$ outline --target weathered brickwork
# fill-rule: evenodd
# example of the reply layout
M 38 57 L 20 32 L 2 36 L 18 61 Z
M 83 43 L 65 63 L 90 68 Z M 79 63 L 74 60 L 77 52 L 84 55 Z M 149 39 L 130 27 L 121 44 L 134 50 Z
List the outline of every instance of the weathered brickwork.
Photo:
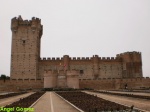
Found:
M 7 91 L 7 92 L 11 91 L 9 92 L 14 91 L 26 90 L 33 89 L 42 89 L 43 87 L 43 82 L 45 81 L 42 80 L 38 80 L 32 79 L 28 80 L 30 79 L 23 80 L 23 79 L 16 80 L 18 79 L 15 79 L 11 80 L 7 80 L 3 81 L 5 80 L 0 80 L 0 91 Z
M 11 21 L 12 38 L 12 42 L 11 59 L 11 78 L 14 79 L 29 79 L 27 78 L 34 79 L 39 78 L 39 72 L 38 70 L 39 66 L 38 62 L 40 54 L 40 39 L 42 35 L 42 29 L 41 20 L 37 18 L 31 18 L 33 19 L 29 21 L 27 20 L 23 20 L 20 15 L 18 18 L 13 18 Z
M 79 88 L 79 71 L 75 70 L 68 71 L 60 70 L 46 70 L 44 74 L 44 88 L 77 88 L 75 89 Z
M 23 20 L 20 15 L 17 19 L 16 17 L 11 20 L 12 40 L 11 64 L 11 79 L 43 79 L 44 77 L 44 71 L 47 70 L 59 70 L 66 71 L 75 70 L 80 71 L 79 78 L 80 79 L 91 79 L 112 78 L 130 78 L 143 77 L 142 70 L 142 65 L 141 54 L 142 53 L 133 51 L 134 52 L 127 52 L 120 54 L 116 55 L 116 57 L 99 57 L 98 55 L 94 55 L 91 57 L 69 57 L 69 55 L 65 55 L 61 58 L 54 58 L 56 57 L 48 58 L 40 58 L 40 48 L 41 44 L 40 40 L 42 35 L 43 30 L 43 26 L 41 24 L 41 20 L 38 18 L 34 18 L 33 16 L 32 20 Z
M 126 84 L 128 85 L 128 89 L 137 89 L 150 88 L 150 78 L 129 78 L 127 79 L 107 79 L 91 80 L 82 80 L 78 81 L 80 82 L 79 84 L 80 88 L 91 88 L 95 89 L 110 90 L 108 89 L 112 90 L 119 89 L 124 89 Z
M 117 55 L 115 58 L 104 58 L 99 57 L 96 55 L 92 57 L 85 59 L 87 58 L 72 58 L 67 55 L 63 55 L 65 56 L 60 59 L 51 58 L 53 59 L 48 58 L 46 59 L 47 58 L 40 59 L 39 64 L 39 69 L 40 77 L 43 77 L 44 71 L 45 70 L 51 69 L 52 70 L 58 70 L 56 69 L 63 70 L 72 70 L 74 69 L 80 71 L 79 79 L 92 79 L 111 78 L 131 78 L 142 77 L 142 68 L 141 53 L 137 52 L 127 52 L 125 53 Z M 66 58 L 68 59 L 65 59 Z M 68 61 L 65 61 L 66 60 Z
M 90 88 L 94 89 L 109 90 L 113 90 L 124 89 L 124 85 L 126 84 L 128 85 L 128 89 L 137 89 L 146 88 L 150 88 L 150 78 L 130 78 L 126 79 L 106 79 L 90 80 L 79 80 L 79 88 Z M 5 82 L 2 80 L 0 80 L 0 91 L 16 91 L 21 90 L 38 89 L 42 89 L 44 87 L 44 83 L 46 83 L 42 80 L 36 80 L 32 79 L 30 80 L 6 80 Z M 52 84 L 50 81 L 50 85 Z
M 128 83 L 129 88 L 133 88 L 150 87 L 150 80 L 148 77 L 147 79 L 143 78 L 142 69 L 142 64 L 141 53 L 136 51 L 117 54 L 116 57 L 99 57 L 98 55 L 94 55 L 91 57 L 69 57 L 69 55 L 65 55 L 60 58 L 55 57 L 41 58 L 40 53 L 41 39 L 43 31 L 43 27 L 41 24 L 41 19 L 33 17 L 32 20 L 23 20 L 20 15 L 18 18 L 14 17 L 11 21 L 12 39 L 11 62 L 11 72 L 10 74 L 11 80 L 5 80 L 7 81 L 0 80 L 0 85 L 1 83 L 0 90 L 3 91 L 17 91 L 21 89 L 28 89 L 33 88 L 37 89 L 55 87 L 61 87 L 82 88 L 105 89 L 120 89 L 124 87 L 124 84 Z

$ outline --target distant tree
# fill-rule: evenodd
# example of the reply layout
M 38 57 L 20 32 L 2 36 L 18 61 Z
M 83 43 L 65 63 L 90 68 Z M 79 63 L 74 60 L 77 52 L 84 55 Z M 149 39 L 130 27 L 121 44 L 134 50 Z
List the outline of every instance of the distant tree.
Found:
M 0 78 L 4 80 L 4 83 L 6 79 L 6 75 L 5 74 L 1 74 Z
M 8 76 L 6 76 L 6 79 L 10 79 L 10 77 Z

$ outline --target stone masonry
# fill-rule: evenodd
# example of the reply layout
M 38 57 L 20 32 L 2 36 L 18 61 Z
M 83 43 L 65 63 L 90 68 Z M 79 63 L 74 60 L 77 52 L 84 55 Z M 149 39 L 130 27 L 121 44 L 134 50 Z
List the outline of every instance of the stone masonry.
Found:
M 109 79 L 116 78 L 138 78 L 143 77 L 142 70 L 142 64 L 141 53 L 136 51 L 117 54 L 116 57 L 99 57 L 98 55 L 94 55 L 91 57 L 69 57 L 69 55 L 64 55 L 63 57 L 59 58 L 55 57 L 41 58 L 40 55 L 40 48 L 41 44 L 40 40 L 42 35 L 43 30 L 43 26 L 41 24 L 41 20 L 38 18 L 33 17 L 32 20 L 23 20 L 20 15 L 17 19 L 16 17 L 11 20 L 12 40 L 11 61 L 11 79 L 43 79 L 44 77 L 45 71 L 51 70 L 48 72 L 53 71 L 70 71 L 75 70 L 79 71 L 79 78 L 80 80 L 85 79 L 96 79 L 111 78 Z

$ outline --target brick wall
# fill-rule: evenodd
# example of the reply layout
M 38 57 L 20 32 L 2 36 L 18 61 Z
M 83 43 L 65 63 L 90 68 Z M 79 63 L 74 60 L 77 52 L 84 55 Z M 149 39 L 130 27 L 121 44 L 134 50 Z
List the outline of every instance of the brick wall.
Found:
M 82 88 L 87 88 L 100 89 L 104 90 L 119 89 L 124 88 L 124 85 L 127 84 L 129 89 L 131 88 L 136 89 L 146 87 L 148 87 L 146 88 L 150 87 L 150 78 L 135 78 L 133 79 L 107 79 L 91 80 L 79 80 L 79 87 Z M 35 89 L 39 89 L 43 88 L 44 83 L 43 80 L 6 80 L 5 82 L 2 80 L 0 80 L 0 91 L 18 91 L 20 89 L 31 89 L 29 88 Z
M 36 89 L 43 88 L 43 80 L 36 80 L 32 79 L 34 80 L 6 80 L 4 83 L 4 80 L 0 80 L 0 91 L 17 91 L 21 89 L 23 90 L 24 89 L 31 89 L 29 88 Z
M 150 78 L 135 78 L 133 79 L 107 79 L 91 80 L 80 80 L 79 83 L 80 88 L 90 88 L 97 89 L 101 89 L 105 90 L 106 88 L 106 90 L 113 89 L 120 89 L 124 88 L 124 85 L 127 84 L 129 89 L 137 89 L 145 87 L 147 88 L 150 87 Z

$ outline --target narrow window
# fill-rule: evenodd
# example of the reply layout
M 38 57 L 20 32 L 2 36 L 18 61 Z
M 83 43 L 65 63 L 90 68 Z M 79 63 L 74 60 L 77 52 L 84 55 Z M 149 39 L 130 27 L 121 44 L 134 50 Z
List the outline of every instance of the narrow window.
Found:
M 23 44 L 25 44 L 25 40 L 23 40 Z
M 84 71 L 82 70 L 80 70 L 80 74 L 84 74 Z

